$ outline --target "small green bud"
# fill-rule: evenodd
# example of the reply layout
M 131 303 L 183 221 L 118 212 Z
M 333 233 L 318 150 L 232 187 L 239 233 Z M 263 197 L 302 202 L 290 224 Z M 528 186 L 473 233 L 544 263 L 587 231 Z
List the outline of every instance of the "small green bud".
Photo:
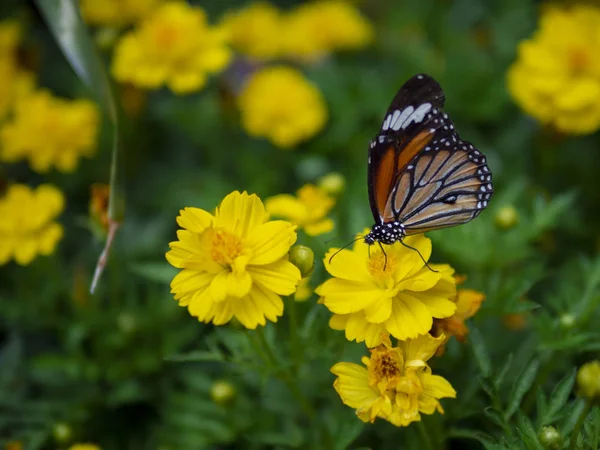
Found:
M 555 427 L 551 426 L 544 426 L 541 430 L 538 436 L 540 442 L 546 449 L 551 450 L 560 450 L 562 447 L 563 439 L 559 432 Z
M 576 317 L 572 314 L 564 314 L 560 316 L 560 324 L 562 328 L 566 329 L 570 329 L 575 325 L 576 321 Z
M 497 226 L 502 229 L 507 229 L 511 228 L 517 224 L 519 219 L 517 210 L 512 205 L 508 205 L 500 208 L 497 212 L 495 217 L 495 221 Z
M 125 333 L 132 333 L 137 327 L 137 321 L 134 315 L 130 313 L 126 312 L 121 312 L 117 317 L 117 323 L 120 330 Z
M 300 270 L 302 278 L 305 278 L 311 275 L 314 269 L 315 261 L 314 252 L 309 247 L 302 245 L 296 245 L 291 248 L 289 255 L 290 262 L 296 266 Z
M 54 425 L 52 430 L 53 436 L 56 442 L 63 444 L 67 443 L 71 441 L 73 436 L 73 431 L 69 424 L 63 422 L 59 422 Z
M 338 195 L 344 191 L 345 185 L 345 179 L 342 174 L 336 172 L 332 172 L 321 177 L 318 181 L 318 187 L 319 187 L 329 194 L 334 195 Z
M 578 393 L 580 396 L 590 400 L 596 401 L 600 401 L 600 361 L 596 360 L 587 363 L 580 367 L 577 374 L 577 379 Z
M 234 386 L 230 383 L 226 381 L 222 380 L 216 380 L 212 385 L 210 390 L 210 394 L 212 399 L 215 404 L 222 406 L 228 406 L 232 404 L 236 397 L 237 392 Z

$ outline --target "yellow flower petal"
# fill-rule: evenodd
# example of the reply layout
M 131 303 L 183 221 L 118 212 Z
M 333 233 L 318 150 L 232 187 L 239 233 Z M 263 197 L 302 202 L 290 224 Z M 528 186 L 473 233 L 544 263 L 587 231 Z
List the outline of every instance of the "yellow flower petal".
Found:
M 326 255 L 323 261 L 327 270 L 332 276 L 350 281 L 365 282 L 370 282 L 372 278 L 365 263 L 366 260 L 355 252 L 347 250 L 343 250 L 336 254 L 335 254 L 339 249 L 331 249 Z
M 417 337 L 419 335 L 427 333 L 431 328 L 433 321 L 432 317 L 426 306 L 415 297 L 407 293 L 399 293 L 393 302 L 393 310 L 390 318 L 384 323 L 387 330 L 391 335 L 400 340 Z
M 222 227 L 244 239 L 258 227 L 268 220 L 268 215 L 261 200 L 254 194 L 249 195 L 249 193 L 235 191 L 225 197 L 217 211 L 215 219 L 215 226 Z
M 211 214 L 199 208 L 187 207 L 180 211 L 180 214 L 177 218 L 177 222 L 181 228 L 183 228 L 195 233 L 202 233 L 207 227 L 211 226 L 213 218 Z
M 248 236 L 246 244 L 254 250 L 249 262 L 251 265 L 264 265 L 272 263 L 282 258 L 289 250 L 290 246 L 296 242 L 297 234 L 296 236 L 295 227 L 288 222 L 282 221 L 270 221 L 255 228 Z
M 328 280 L 324 283 L 316 290 L 317 294 L 323 297 L 325 306 L 333 312 L 337 314 L 346 314 L 359 311 L 372 305 L 377 301 L 389 298 L 389 294 L 373 286 L 363 284 L 334 278 Z
M 249 266 L 248 270 L 251 275 L 254 282 L 260 285 L 266 289 L 270 290 L 280 295 L 289 295 L 293 293 L 301 279 L 301 275 L 299 269 L 288 261 L 281 260 L 268 265 L 258 266 Z

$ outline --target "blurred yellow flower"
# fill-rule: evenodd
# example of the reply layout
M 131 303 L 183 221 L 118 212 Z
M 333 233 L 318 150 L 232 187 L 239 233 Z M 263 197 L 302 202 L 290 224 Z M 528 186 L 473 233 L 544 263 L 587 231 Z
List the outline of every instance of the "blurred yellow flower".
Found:
M 251 135 L 257 137 L 265 137 L 280 148 L 289 148 L 314 136 L 324 127 L 327 120 L 327 109 L 320 92 L 313 84 L 306 80 L 302 74 L 294 68 L 282 66 L 264 68 L 254 73 L 247 83 L 238 99 L 243 127 Z
M 19 68 L 17 52 L 21 37 L 21 29 L 18 23 L 12 20 L 0 21 L 0 120 L 4 119 L 13 106 L 16 99 L 25 93 L 33 89 L 34 81 L 34 75 L 24 71 Z
M 539 28 L 532 38 L 521 42 L 518 48 L 518 58 L 510 68 L 507 75 L 508 88 L 517 103 L 528 113 L 544 124 L 550 124 L 562 132 L 578 134 L 592 133 L 600 127 L 600 60 L 597 56 L 600 52 L 600 8 L 590 5 L 575 5 L 567 9 L 550 6 L 544 9 L 540 22 Z
M 374 33 L 372 24 L 364 18 L 355 6 L 347 2 L 339 0 L 323 0 L 303 4 L 287 14 L 283 22 L 284 32 L 281 36 L 284 54 L 303 60 L 312 60 L 337 50 L 353 50 L 363 48 L 370 44 L 373 39 Z
M 456 398 L 456 392 L 445 378 L 432 374 L 427 362 L 434 354 L 444 337 L 434 338 L 429 335 L 422 335 L 413 340 L 399 343 L 398 347 L 392 347 L 389 337 L 384 335 L 381 340 L 382 344 L 370 350 L 371 357 L 363 357 L 362 362 L 366 367 L 357 364 L 342 362 L 333 366 L 330 371 L 339 377 L 334 381 L 334 387 L 342 399 L 343 403 L 356 410 L 357 416 L 364 422 L 374 422 L 377 417 L 387 420 L 396 426 L 406 426 L 415 421 L 421 421 L 421 414 L 432 414 L 436 411 L 443 413 L 443 409 L 439 401 L 440 398 Z
M 278 9 L 269 3 L 263 2 L 258 2 L 236 11 L 227 13 L 222 22 L 223 26 L 227 29 L 231 38 L 231 44 L 233 48 L 242 54 L 258 60 L 266 60 L 276 58 L 281 54 L 281 33 L 285 31 L 281 27 L 281 14 Z
M 441 319 L 434 319 L 432 334 L 435 336 L 445 335 L 445 339 L 438 349 L 438 356 L 444 353 L 445 345 L 453 335 L 460 342 L 465 342 L 468 331 L 465 321 L 474 316 L 479 309 L 482 303 L 485 299 L 485 294 L 475 290 L 469 289 L 459 289 L 454 300 L 456 303 L 456 311 L 452 316 Z
M 54 221 L 64 208 L 64 195 L 55 187 L 47 184 L 41 185 L 34 190 L 26 185 L 16 184 L 10 186 L 4 196 L 0 198 L 0 251 L 0 265 L 4 265 L 12 259 L 21 265 L 28 265 L 38 254 L 49 255 L 53 253 L 58 242 L 63 236 L 63 227 Z
M 327 193 L 333 195 L 338 195 L 342 193 L 345 187 L 345 179 L 343 175 L 337 172 L 331 172 L 321 177 L 318 181 L 318 187 L 325 191 Z
M 49 171 L 52 166 L 63 172 L 71 172 L 75 170 L 80 156 L 90 156 L 95 152 L 99 118 L 98 111 L 94 103 L 88 100 L 67 100 L 54 97 L 51 93 L 45 90 L 39 90 L 19 97 L 16 101 L 13 117 L 5 123 L 0 133 L 0 139 L 2 146 L 0 150 L 0 161 L 13 162 L 27 158 L 33 170 L 41 173 Z
M 199 7 L 194 7 L 182 2 L 169 2 L 162 5 L 137 25 L 135 29 L 124 36 L 116 46 L 112 69 L 112 73 L 119 82 L 128 82 L 140 88 L 157 89 L 166 84 L 176 94 L 188 93 L 200 90 L 205 85 L 208 75 L 221 71 L 229 64 L 231 52 L 227 45 L 227 34 L 222 27 L 213 27 L 208 24 L 205 12 Z
M 364 341 L 369 348 L 381 345 L 381 336 L 385 331 L 401 341 L 430 332 L 434 318 L 451 317 L 457 309 L 453 300 L 456 294 L 455 280 L 452 276 L 454 270 L 448 265 L 430 265 L 436 272 L 429 269 L 416 251 L 406 248 L 399 242 L 392 245 L 385 245 L 385 255 L 378 246 L 369 246 L 361 240 L 354 244 L 353 250 L 343 250 L 332 258 L 336 249 L 331 249 L 324 258 L 325 267 L 333 277 L 319 286 L 315 291 L 321 297 L 324 304 L 334 314 L 329 323 L 330 327 L 337 330 L 344 330 L 347 340 Z M 431 241 L 423 235 L 405 237 L 406 244 L 419 250 L 426 261 L 431 253 Z
M 252 329 L 265 324 L 267 319 L 274 322 L 283 314 L 283 302 L 280 296 L 294 293 L 301 277 L 299 269 L 288 261 L 287 253 L 296 240 L 295 226 L 286 221 L 268 221 L 268 215 L 260 199 L 255 195 L 236 191 L 225 197 L 213 216 L 209 212 L 196 208 L 184 208 L 176 220 L 183 229 L 177 232 L 178 241 L 169 243 L 171 249 L 165 256 L 174 267 L 182 269 L 171 282 L 171 291 L 181 306 L 187 306 L 190 314 L 203 322 L 212 322 L 216 325 L 223 325 L 235 317 L 247 328 Z
M 108 26 L 116 26 L 118 27 L 132 24 L 151 13 L 159 4 L 162 0 L 80 0 L 81 12 L 86 22 L 93 25 Z
M 287 194 L 280 194 L 266 199 L 265 204 L 266 209 L 271 215 L 283 218 L 299 226 L 310 236 L 315 236 L 329 232 L 335 227 L 333 221 L 326 216 L 334 205 L 336 201 L 320 188 L 311 184 L 306 184 L 297 191 L 297 197 Z

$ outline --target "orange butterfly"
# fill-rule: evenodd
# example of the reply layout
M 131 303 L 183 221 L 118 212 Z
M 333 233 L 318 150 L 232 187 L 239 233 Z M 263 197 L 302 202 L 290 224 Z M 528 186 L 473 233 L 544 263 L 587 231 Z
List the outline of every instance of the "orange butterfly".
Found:
M 369 199 L 375 224 L 364 238 L 366 244 L 392 244 L 410 235 L 466 223 L 474 218 L 486 207 L 493 193 L 492 176 L 484 155 L 471 144 L 460 139 L 450 119 L 441 109 L 445 99 L 440 85 L 428 75 L 420 74 L 408 80 L 400 89 L 394 98 L 385 116 L 380 132 L 370 144 L 368 162 L 368 177 Z

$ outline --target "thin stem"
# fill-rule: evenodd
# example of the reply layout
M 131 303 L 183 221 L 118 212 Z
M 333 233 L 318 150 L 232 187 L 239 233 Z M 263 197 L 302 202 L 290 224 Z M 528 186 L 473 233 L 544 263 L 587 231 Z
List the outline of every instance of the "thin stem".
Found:
M 296 382 L 297 378 L 289 371 L 289 369 L 282 366 L 277 359 L 264 335 L 263 328 L 258 326 L 256 333 L 263 349 L 271 365 L 280 369 L 277 373 L 281 375 L 280 379 L 285 383 L 304 411 L 311 420 L 316 416 L 311 404 L 306 399 L 300 390 Z
M 433 444 L 422 420 L 417 423 L 417 428 L 422 439 L 424 446 L 423 448 L 426 450 L 434 450 Z
M 583 426 L 585 419 L 590 411 L 593 405 L 593 401 L 590 399 L 586 399 L 586 402 L 584 408 L 581 412 L 578 418 L 572 433 L 569 446 L 569 450 L 574 450 L 576 446 L 577 439 Z
M 291 295 L 286 298 L 289 323 L 290 345 L 292 359 L 294 363 L 294 369 L 296 373 L 302 362 L 302 354 L 300 350 L 300 346 L 298 338 L 297 325 L 297 313 L 296 302 L 293 295 Z

